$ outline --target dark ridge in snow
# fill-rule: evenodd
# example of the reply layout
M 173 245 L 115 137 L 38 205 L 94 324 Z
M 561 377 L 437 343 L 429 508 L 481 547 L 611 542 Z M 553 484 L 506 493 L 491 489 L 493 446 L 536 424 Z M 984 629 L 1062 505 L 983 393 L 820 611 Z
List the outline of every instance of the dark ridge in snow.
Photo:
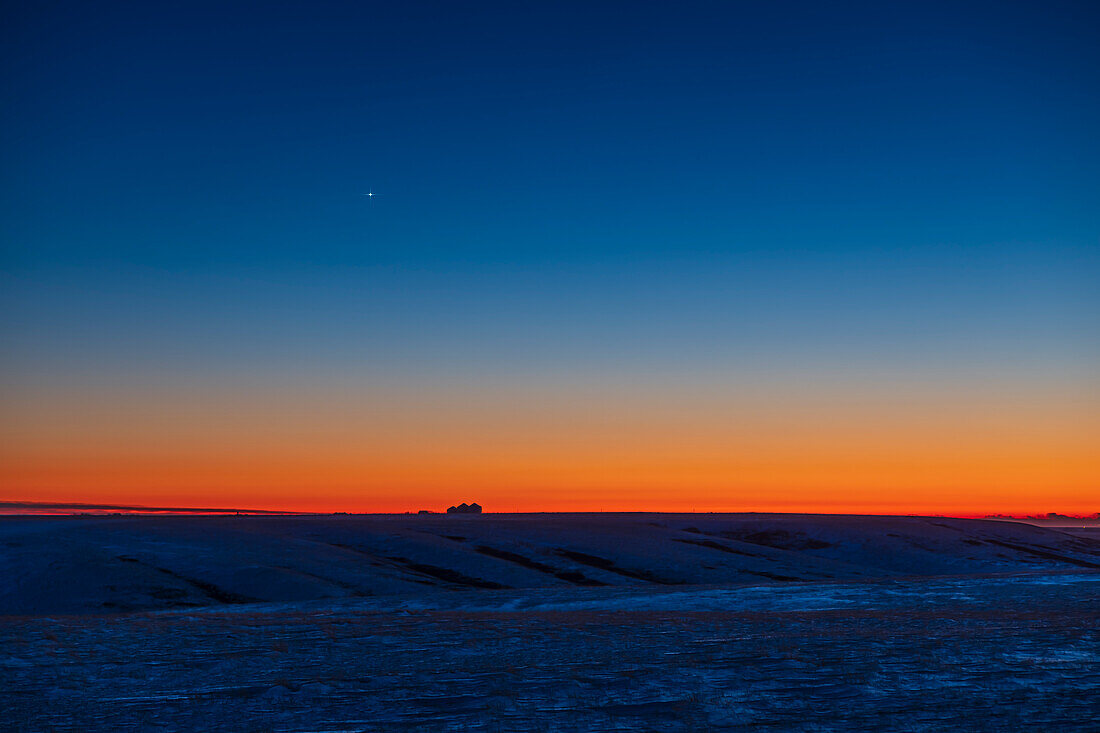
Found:
M 182 574 L 165 568 L 153 567 L 153 569 L 170 577 L 178 579 L 196 588 L 213 601 L 220 603 L 248 603 L 257 602 L 259 599 L 227 591 L 211 583 L 186 576 Z
M 764 557 L 757 553 L 751 553 L 736 549 L 712 540 L 695 540 L 679 538 L 673 538 L 673 541 L 704 547 L 732 554 L 735 554 L 747 557 Z
M 1045 558 L 1088 568 L 1100 569 L 1100 564 L 1096 563 L 1068 557 L 1032 547 L 1026 547 L 994 539 L 987 539 L 986 542 L 1011 549 L 1038 557 Z
M 579 586 L 602 586 L 607 584 L 586 577 L 582 573 L 575 571 L 564 571 L 536 561 L 519 554 L 482 545 L 475 547 L 476 552 L 520 565 L 558 578 Z
M 392 557 L 388 559 L 403 565 L 413 571 L 438 579 L 450 584 L 472 588 L 493 589 L 505 589 L 509 586 L 465 575 L 455 570 L 412 561 L 403 557 Z
M 573 550 L 557 547 L 556 554 L 582 564 L 595 568 L 608 571 L 625 577 L 663 585 L 678 585 L 684 582 L 663 579 L 648 570 L 633 570 L 617 566 L 614 561 L 604 558 Z

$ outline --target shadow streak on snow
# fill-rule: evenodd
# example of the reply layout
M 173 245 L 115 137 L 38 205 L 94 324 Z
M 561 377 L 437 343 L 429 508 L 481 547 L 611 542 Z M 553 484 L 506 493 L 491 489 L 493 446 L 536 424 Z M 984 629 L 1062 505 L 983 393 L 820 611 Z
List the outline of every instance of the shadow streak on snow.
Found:
M 386 558 L 413 571 L 451 584 L 482 589 L 507 589 L 509 586 L 475 577 L 469 576 L 455 570 L 412 561 L 407 558 L 398 556 L 394 556 Z
M 262 600 L 241 594 L 228 591 L 212 583 L 187 576 L 171 570 L 144 562 L 136 558 L 120 555 L 117 559 L 121 561 L 139 564 L 188 584 L 202 593 L 208 598 L 219 603 L 228 604 L 235 604 L 254 603 Z
M 474 548 L 477 553 L 514 563 L 523 567 L 553 576 L 579 586 L 605 586 L 606 583 L 587 577 L 582 572 L 561 570 L 526 557 L 520 554 L 483 545 Z
M 676 542 L 703 547 L 741 556 L 763 558 L 767 559 L 767 556 L 754 553 L 750 553 L 735 549 L 712 540 L 696 540 L 677 538 L 672 539 Z
M 1054 560 L 1086 568 L 1100 569 L 1100 564 L 1090 562 L 1078 559 L 1071 558 L 1044 550 L 1037 549 L 994 539 L 986 539 L 986 543 L 997 545 L 1023 553 L 1032 555 L 1046 559 Z
M 656 584 L 667 585 L 682 585 L 685 581 L 664 579 L 647 570 L 633 570 L 620 567 L 609 559 L 559 547 L 555 550 L 555 554 L 581 564 L 623 576 Z

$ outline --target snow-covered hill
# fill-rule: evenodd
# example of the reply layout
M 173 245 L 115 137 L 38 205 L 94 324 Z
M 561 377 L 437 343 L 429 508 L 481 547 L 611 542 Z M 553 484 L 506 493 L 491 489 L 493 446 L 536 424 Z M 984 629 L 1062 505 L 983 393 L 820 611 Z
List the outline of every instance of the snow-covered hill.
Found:
M 59 613 L 108 613 L 260 602 L 282 602 L 397 595 L 427 597 L 458 590 L 559 587 L 735 585 L 858 580 L 890 577 L 1010 573 L 1035 570 L 1100 572 L 1100 541 L 1021 523 L 929 517 L 727 514 L 583 514 L 451 516 L 447 515 L 255 517 L 0 517 L 0 615 Z

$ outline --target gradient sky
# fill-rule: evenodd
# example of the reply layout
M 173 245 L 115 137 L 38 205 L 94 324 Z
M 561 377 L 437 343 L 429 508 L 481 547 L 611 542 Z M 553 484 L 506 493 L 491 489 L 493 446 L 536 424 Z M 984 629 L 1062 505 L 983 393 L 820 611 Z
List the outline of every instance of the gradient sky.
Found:
M 1100 492 L 1100 12 L 1095 3 L 269 3 L 7 3 L 0 29 L 3 69 L 0 292 L 0 500 L 398 512 L 478 500 L 490 510 L 738 510 L 972 513 L 1097 512 Z

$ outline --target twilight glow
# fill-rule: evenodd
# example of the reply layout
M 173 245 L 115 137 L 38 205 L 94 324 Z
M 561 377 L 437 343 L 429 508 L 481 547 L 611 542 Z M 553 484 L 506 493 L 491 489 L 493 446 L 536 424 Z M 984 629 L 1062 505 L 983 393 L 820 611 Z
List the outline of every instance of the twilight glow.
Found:
M 1100 511 L 1100 73 L 1090 7 L 1049 15 L 1036 5 L 814 8 L 623 6 L 619 12 L 487 5 L 422 8 L 320 5 L 313 11 L 192 9 L 182 14 L 152 5 L 111 11 L 82 5 L 19 8 L 4 33 L 10 109 L 4 120 L 3 253 L 0 259 L 0 499 L 324 511 L 408 511 L 476 500 L 490 511 L 657 510 L 984 514 Z

